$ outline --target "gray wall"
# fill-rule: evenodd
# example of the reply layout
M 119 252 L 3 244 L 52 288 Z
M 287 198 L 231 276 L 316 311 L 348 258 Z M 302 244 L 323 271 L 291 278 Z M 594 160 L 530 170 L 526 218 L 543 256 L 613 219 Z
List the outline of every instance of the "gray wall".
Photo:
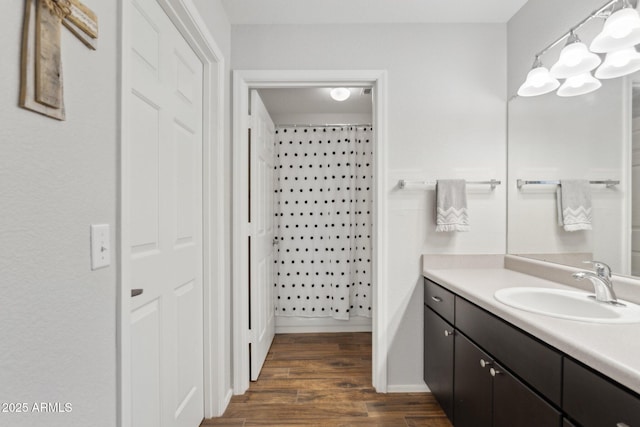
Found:
M 20 52 L 24 1 L 9 2 L 0 17 L 0 49 L 3 53 L 0 80 L 0 198 L 2 205 L 0 217 L 0 280 L 0 402 L 70 402 L 73 412 L 65 414 L 0 414 L 0 424 L 14 427 L 115 426 L 116 416 L 116 265 L 94 272 L 90 270 L 89 225 L 93 223 L 110 223 L 112 248 L 116 249 L 117 97 L 118 47 L 117 2 L 91 0 L 86 3 L 99 16 L 100 34 L 98 51 L 90 51 L 63 27 L 62 53 L 67 121 L 60 122 L 17 107 L 18 103 Z
M 418 390 L 424 387 L 422 376 L 422 295 L 420 255 L 424 253 L 505 253 L 505 185 L 492 192 L 485 188 L 475 189 L 469 197 L 472 231 L 468 233 L 434 233 L 434 191 L 397 191 L 398 179 L 432 180 L 451 177 L 473 180 L 505 179 L 506 137 L 506 24 L 464 24 L 460 25 L 406 24 L 402 25 L 250 25 L 232 26 L 232 69 L 388 69 L 388 164 L 389 226 L 389 275 L 383 280 L 387 296 L 380 302 L 387 310 L 389 322 L 384 331 L 389 340 L 388 371 L 390 391 Z

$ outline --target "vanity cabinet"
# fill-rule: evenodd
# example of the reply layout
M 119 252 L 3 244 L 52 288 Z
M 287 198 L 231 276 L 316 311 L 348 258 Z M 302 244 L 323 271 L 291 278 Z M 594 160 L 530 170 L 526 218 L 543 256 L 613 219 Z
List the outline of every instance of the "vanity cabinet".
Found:
M 640 398 L 632 392 L 628 391 L 588 368 L 570 359 L 565 356 L 563 378 L 564 385 L 563 396 L 563 408 L 570 416 L 584 427 L 598 427 L 602 426 L 625 427 L 633 427 L 640 426 Z
M 492 356 L 482 350 L 461 333 L 456 333 L 455 338 L 455 348 L 454 419 L 456 427 L 536 427 L 549 426 L 560 427 L 562 414 L 509 372 L 506 368 L 494 361 Z
M 431 281 L 425 278 L 424 287 L 424 379 L 449 418 L 458 427 L 562 427 L 562 413 L 546 400 L 555 399 L 560 402 L 562 359 L 560 354 L 529 336 Z M 530 378 L 538 387 L 521 381 L 524 376 Z M 550 396 L 541 397 L 538 388 L 547 391 Z M 557 379 L 549 380 L 547 371 L 553 373 Z

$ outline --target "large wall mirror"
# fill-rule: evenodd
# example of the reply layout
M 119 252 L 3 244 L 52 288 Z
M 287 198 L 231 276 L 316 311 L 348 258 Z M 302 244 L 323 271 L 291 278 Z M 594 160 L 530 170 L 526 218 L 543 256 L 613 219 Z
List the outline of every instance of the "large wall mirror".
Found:
M 604 81 L 600 89 L 590 94 L 567 98 L 560 97 L 553 93 L 531 98 L 516 97 L 509 101 L 508 140 L 508 253 L 585 268 L 582 262 L 588 260 L 600 260 L 609 264 L 615 274 L 640 276 L 640 209 L 633 205 L 640 204 L 640 166 L 640 151 L 633 150 L 633 135 L 640 139 L 640 117 L 635 134 L 633 116 L 639 116 L 640 104 L 632 102 L 634 82 L 640 83 L 640 73 L 629 77 Z M 584 179 L 592 181 L 619 181 L 618 185 L 590 184 L 593 211 L 592 230 L 566 231 L 558 223 L 556 200 L 557 184 L 529 184 L 518 187 L 517 180 L 541 181 L 554 181 L 564 179 Z M 639 185 L 633 185 L 636 179 Z

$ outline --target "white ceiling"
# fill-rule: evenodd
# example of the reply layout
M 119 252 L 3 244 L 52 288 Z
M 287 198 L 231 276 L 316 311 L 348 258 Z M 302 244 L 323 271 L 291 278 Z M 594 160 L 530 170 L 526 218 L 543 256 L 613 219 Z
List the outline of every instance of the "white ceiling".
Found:
M 278 88 L 274 89 L 260 89 L 259 93 L 269 113 L 273 115 L 284 114 L 338 114 L 340 113 L 371 114 L 372 110 L 372 95 L 362 95 L 362 88 L 350 88 L 352 94 L 347 100 L 339 102 L 332 99 L 329 94 L 330 88 Z
M 232 24 L 335 24 L 358 23 L 506 23 L 528 0 L 221 0 Z

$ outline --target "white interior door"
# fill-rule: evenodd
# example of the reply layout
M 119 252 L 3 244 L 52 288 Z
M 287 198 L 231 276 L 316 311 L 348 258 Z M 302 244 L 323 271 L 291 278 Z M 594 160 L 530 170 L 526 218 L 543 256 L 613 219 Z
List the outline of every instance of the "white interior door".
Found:
M 131 51 L 130 56 L 130 91 L 128 95 L 128 151 L 123 173 L 125 206 L 129 206 L 128 224 L 130 277 L 125 278 L 132 288 L 142 289 L 143 293 L 132 298 L 130 307 L 131 389 L 132 427 L 198 427 L 204 415 L 203 381 L 202 194 L 202 64 L 155 0 L 130 0 Z
M 257 380 L 275 334 L 275 306 L 273 298 L 274 228 L 274 156 L 275 126 L 257 91 L 253 90 L 251 94 L 251 105 L 249 150 L 250 156 L 250 260 L 250 337 L 251 381 Z

